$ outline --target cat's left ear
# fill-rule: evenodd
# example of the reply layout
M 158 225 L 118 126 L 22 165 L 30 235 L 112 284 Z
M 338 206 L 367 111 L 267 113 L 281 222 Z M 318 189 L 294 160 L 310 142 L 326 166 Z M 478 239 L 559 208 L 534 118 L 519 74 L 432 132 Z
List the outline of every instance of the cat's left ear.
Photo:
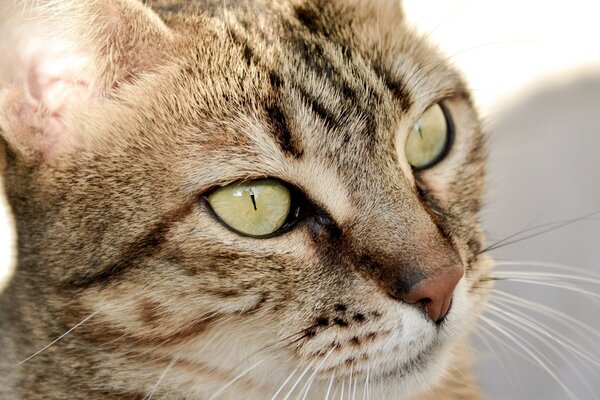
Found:
M 169 29 L 153 11 L 136 0 L 2 0 L 0 7 L 0 134 L 6 143 L 19 155 L 50 160 L 83 145 L 87 140 L 79 125 L 87 110 L 114 95 L 118 89 L 135 81 L 140 75 L 157 67 L 165 60 L 171 37 Z
M 390 23 L 394 21 L 397 22 L 403 19 L 403 13 L 402 0 L 335 0 L 337 1 L 365 12 L 367 16 L 376 18 L 378 20 L 383 23 Z
M 332 6 L 338 9 L 343 14 L 349 13 L 355 15 L 352 22 L 357 22 L 362 21 L 383 26 L 390 24 L 396 24 L 404 19 L 402 0 L 291 0 L 303 3 L 307 6 L 315 6 L 318 8 L 326 6 Z

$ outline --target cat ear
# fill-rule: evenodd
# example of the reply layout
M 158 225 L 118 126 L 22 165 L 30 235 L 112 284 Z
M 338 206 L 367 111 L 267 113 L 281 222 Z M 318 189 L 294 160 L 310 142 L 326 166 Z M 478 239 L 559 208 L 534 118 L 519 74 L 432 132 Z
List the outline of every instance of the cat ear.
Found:
M 378 25 L 395 24 L 404 19 L 403 14 L 402 0 L 328 0 L 324 3 L 336 3 L 344 9 L 350 9 L 356 12 L 357 16 L 364 21 L 369 21 Z
M 52 159 L 84 143 L 86 139 L 77 125 L 78 117 L 97 102 L 109 98 L 119 86 L 133 82 L 138 75 L 155 67 L 163 60 L 171 34 L 160 18 L 140 2 L 131 0 L 1 0 L 0 13 L 0 135 L 19 154 Z
M 403 18 L 403 9 L 401 0 L 336 0 L 341 3 L 350 5 L 360 10 L 365 11 L 378 18 L 383 18 L 386 20 L 398 20 Z

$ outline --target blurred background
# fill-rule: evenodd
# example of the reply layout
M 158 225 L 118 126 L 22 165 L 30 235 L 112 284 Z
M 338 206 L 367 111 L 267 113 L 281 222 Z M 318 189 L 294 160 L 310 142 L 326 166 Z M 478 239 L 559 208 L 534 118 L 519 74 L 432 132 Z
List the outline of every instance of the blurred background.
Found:
M 503 0 L 404 0 L 408 21 L 418 30 L 430 36 L 465 74 L 484 119 L 490 147 L 489 182 L 483 221 L 491 244 L 516 234 L 491 253 L 498 262 L 497 276 L 506 279 L 498 282 L 489 307 L 473 339 L 479 355 L 477 372 L 490 399 L 600 399 L 600 214 L 592 214 L 600 210 L 600 106 L 600 2 L 585 0 L 563 2 Z M 13 254 L 13 235 L 4 199 L 0 197 L 0 287 L 9 273 Z
M 520 232 L 490 254 L 498 261 L 497 276 L 508 280 L 499 281 L 473 341 L 479 352 L 477 373 L 490 399 L 600 399 L 600 214 L 590 215 L 600 210 L 600 70 L 600 2 L 580 0 L 566 2 L 495 0 L 405 0 L 406 15 L 416 29 L 429 35 L 464 73 L 470 84 L 484 120 L 490 148 L 488 193 L 483 218 L 490 245 Z

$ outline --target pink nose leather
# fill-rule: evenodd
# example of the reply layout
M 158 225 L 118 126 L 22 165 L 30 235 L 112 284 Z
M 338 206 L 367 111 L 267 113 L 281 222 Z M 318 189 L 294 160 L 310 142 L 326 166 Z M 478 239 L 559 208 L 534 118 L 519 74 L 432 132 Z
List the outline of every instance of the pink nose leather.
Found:
M 409 291 L 401 296 L 402 300 L 411 304 L 415 304 L 419 303 L 423 304 L 427 314 L 435 323 L 443 320 L 448 313 L 451 304 L 454 291 L 463 274 L 463 268 L 459 265 L 447 268 L 423 279 L 412 286 Z

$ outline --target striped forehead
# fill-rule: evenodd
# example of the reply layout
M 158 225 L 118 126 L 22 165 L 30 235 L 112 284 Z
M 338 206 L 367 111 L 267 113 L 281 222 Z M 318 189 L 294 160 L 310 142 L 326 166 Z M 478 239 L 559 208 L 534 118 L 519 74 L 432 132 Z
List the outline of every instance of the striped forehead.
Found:
M 310 10 L 297 7 L 290 14 L 278 13 L 270 14 L 266 21 L 253 21 L 237 15 L 228 26 L 228 34 L 234 45 L 238 48 L 247 64 L 260 69 L 267 78 L 269 94 L 264 102 L 265 115 L 274 129 L 270 130 L 284 155 L 298 159 L 308 152 L 343 161 L 345 155 L 352 155 L 351 160 L 355 160 L 357 153 L 364 155 L 382 150 L 382 145 L 392 152 L 395 130 L 401 118 L 413 107 L 424 109 L 432 102 L 437 101 L 448 92 L 462 90 L 462 83 L 441 62 L 433 68 L 423 68 L 430 60 L 419 60 L 420 53 L 414 43 L 405 43 L 400 39 L 393 41 L 388 48 L 365 48 L 365 42 L 339 14 L 327 22 L 327 13 L 317 15 Z M 410 35 L 403 28 L 398 27 L 398 38 Z

